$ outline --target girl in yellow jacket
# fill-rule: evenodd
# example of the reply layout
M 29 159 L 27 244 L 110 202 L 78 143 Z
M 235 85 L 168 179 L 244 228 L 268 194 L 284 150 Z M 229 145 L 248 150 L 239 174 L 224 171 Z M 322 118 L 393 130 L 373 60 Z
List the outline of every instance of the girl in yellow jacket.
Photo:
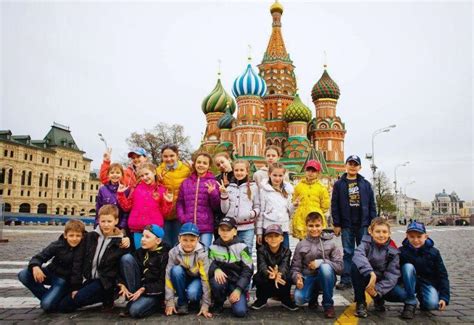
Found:
M 298 183 L 294 189 L 293 197 L 295 205 L 297 208 L 292 219 L 292 236 L 301 240 L 305 238 L 307 234 L 306 229 L 306 224 L 305 220 L 307 215 L 311 212 L 319 212 L 323 217 L 323 228 L 327 228 L 327 221 L 325 215 L 330 206 L 330 200 L 328 191 L 326 187 L 318 181 L 319 174 L 321 170 L 321 164 L 317 161 L 313 160 L 309 160 L 305 167 L 305 179 Z

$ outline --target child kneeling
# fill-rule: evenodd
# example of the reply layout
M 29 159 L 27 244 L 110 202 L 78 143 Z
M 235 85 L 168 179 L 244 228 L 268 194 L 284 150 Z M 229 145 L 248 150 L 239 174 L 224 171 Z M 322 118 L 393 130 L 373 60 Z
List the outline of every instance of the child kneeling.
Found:
M 323 293 L 322 304 L 326 318 L 335 318 L 335 313 L 333 295 L 333 291 L 336 280 L 336 274 L 342 274 L 343 268 L 343 259 L 341 250 L 337 247 L 334 238 L 334 234 L 323 231 L 324 218 L 319 212 L 310 212 L 306 218 L 307 237 L 297 244 L 293 258 L 291 268 L 292 279 L 296 285 L 296 289 L 294 294 L 296 305 L 302 305 L 309 302 L 310 308 L 317 307 L 317 298 L 320 289 Z
M 299 310 L 290 298 L 291 282 L 290 272 L 291 250 L 282 245 L 284 238 L 281 226 L 275 224 L 271 224 L 265 230 L 264 239 L 265 243 L 257 250 L 257 272 L 252 279 L 256 287 L 256 295 L 257 299 L 253 304 L 251 308 L 255 310 L 259 310 L 266 305 L 268 298 L 273 297 L 277 297 L 281 302 L 282 306 L 291 311 Z
M 125 255 L 121 258 L 120 267 L 120 271 L 122 278 L 118 285 L 120 289 L 119 294 L 129 300 L 126 313 L 122 313 L 121 316 L 130 316 L 134 318 L 140 318 L 145 317 L 153 313 L 161 304 L 164 300 L 165 276 L 165 270 L 168 260 L 168 247 L 162 241 L 164 234 L 163 229 L 157 225 L 149 225 L 144 228 L 141 240 L 141 248 L 131 253 Z

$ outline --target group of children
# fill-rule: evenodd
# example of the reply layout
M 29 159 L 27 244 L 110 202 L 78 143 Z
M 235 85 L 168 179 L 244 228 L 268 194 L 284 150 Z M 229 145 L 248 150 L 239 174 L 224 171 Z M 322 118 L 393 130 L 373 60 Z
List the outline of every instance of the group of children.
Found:
M 361 158 L 350 156 L 346 162 L 347 173 L 335 184 L 331 201 L 334 230 L 329 229 L 325 214 L 331 206 L 328 191 L 318 180 L 321 164 L 310 160 L 305 167 L 305 178 L 294 188 L 287 180 L 286 168 L 278 162 L 279 148 L 269 147 L 264 154 L 268 165 L 254 174 L 254 181 L 250 180 L 248 160 L 237 160 L 232 163 L 226 154 L 217 154 L 214 160 L 221 173 L 216 179 L 210 171 L 213 160 L 209 154 L 202 152 L 195 155 L 192 168 L 179 160 L 177 147 L 166 146 L 161 150 L 163 163 L 158 168 L 147 161 L 143 149 L 136 149 L 129 154 L 133 164 L 124 171 L 121 165 L 110 163 L 110 152 L 105 153 L 100 175 L 103 184 L 98 194 L 96 228 L 87 234 L 81 221 L 68 221 L 63 235 L 32 259 L 27 269 L 20 272 L 19 278 L 41 301 L 41 307 L 46 311 L 70 312 L 84 306 L 102 302 L 105 309 L 110 309 L 119 294 L 128 301 L 125 314 L 136 318 L 148 316 L 164 305 L 166 315 L 187 314 L 193 308 L 206 318 L 221 311 L 227 298 L 236 317 L 247 315 L 248 292 L 252 284 L 256 287 L 256 299 L 251 308 L 257 310 L 265 306 L 269 297 L 277 298 L 286 309 L 294 311 L 307 302 L 310 308 L 318 308 L 318 294 L 322 291 L 322 305 L 325 317 L 335 318 L 333 295 L 337 275 L 342 275 L 339 286 L 353 286 L 357 304 L 356 316 L 367 317 L 365 291 L 374 298 L 376 310 L 383 310 L 383 300 L 405 302 L 403 317 L 413 318 L 416 307 L 415 293 L 423 308 L 443 310 L 449 302 L 449 284 L 443 262 L 422 224 L 410 224 L 400 253 L 390 238 L 390 227 L 387 222 L 372 215 L 373 193 L 358 173 Z M 289 235 L 291 230 L 294 237 L 300 239 L 293 256 L 289 248 Z M 255 274 L 252 259 L 254 237 L 257 245 L 257 266 Z M 342 234 L 344 257 L 334 237 Z M 295 287 L 293 300 L 290 293 L 293 283 Z M 51 259 L 51 263 L 46 268 L 41 265 Z

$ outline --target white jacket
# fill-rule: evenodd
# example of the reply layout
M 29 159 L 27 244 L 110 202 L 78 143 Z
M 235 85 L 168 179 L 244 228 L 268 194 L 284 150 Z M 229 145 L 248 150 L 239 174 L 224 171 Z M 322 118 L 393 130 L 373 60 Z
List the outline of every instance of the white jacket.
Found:
M 260 212 L 260 201 L 258 187 L 254 182 L 247 183 L 247 182 L 241 184 L 240 186 L 232 182 L 227 186 L 227 193 L 221 193 L 221 210 L 226 216 L 235 218 L 237 222 L 237 231 L 254 229 L 256 219 Z M 250 186 L 251 193 L 251 197 L 249 200 L 247 192 L 248 186 Z
M 257 219 L 257 234 L 259 235 L 263 234 L 263 230 L 271 224 L 279 224 L 284 232 L 289 232 L 289 224 L 290 218 L 295 209 L 292 200 L 293 187 L 290 183 L 284 182 L 284 188 L 289 195 L 286 199 L 283 194 L 277 191 L 267 182 L 265 182 L 260 191 L 260 205 L 261 211 L 259 216 Z

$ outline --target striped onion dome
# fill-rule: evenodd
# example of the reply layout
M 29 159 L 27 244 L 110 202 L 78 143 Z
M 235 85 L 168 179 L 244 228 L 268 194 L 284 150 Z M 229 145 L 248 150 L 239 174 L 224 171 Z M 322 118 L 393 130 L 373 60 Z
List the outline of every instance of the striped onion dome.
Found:
M 201 107 L 204 114 L 215 112 L 225 112 L 228 103 L 230 103 L 229 107 L 232 114 L 235 112 L 236 106 L 235 102 L 232 97 L 225 91 L 221 83 L 221 79 L 218 79 L 217 83 L 212 91 L 203 101 Z
M 248 64 L 246 70 L 242 75 L 235 79 L 232 90 L 233 94 L 236 98 L 240 96 L 258 96 L 262 97 L 266 95 L 267 87 L 265 81 L 257 74 L 253 70 L 250 64 Z
M 326 69 L 325 69 L 323 74 L 319 80 L 314 86 L 311 93 L 313 101 L 318 99 L 325 98 L 339 99 L 340 95 L 340 91 L 338 86 L 331 78 L 328 73 Z
M 286 122 L 294 122 L 299 121 L 304 122 L 308 122 L 311 120 L 312 116 L 311 110 L 302 102 L 298 94 L 297 93 L 293 101 L 287 108 L 285 112 L 283 117 Z
M 233 121 L 234 123 L 235 119 L 231 112 L 230 107 L 226 107 L 225 114 L 218 120 L 217 125 L 219 129 L 231 129 L 232 127 Z

